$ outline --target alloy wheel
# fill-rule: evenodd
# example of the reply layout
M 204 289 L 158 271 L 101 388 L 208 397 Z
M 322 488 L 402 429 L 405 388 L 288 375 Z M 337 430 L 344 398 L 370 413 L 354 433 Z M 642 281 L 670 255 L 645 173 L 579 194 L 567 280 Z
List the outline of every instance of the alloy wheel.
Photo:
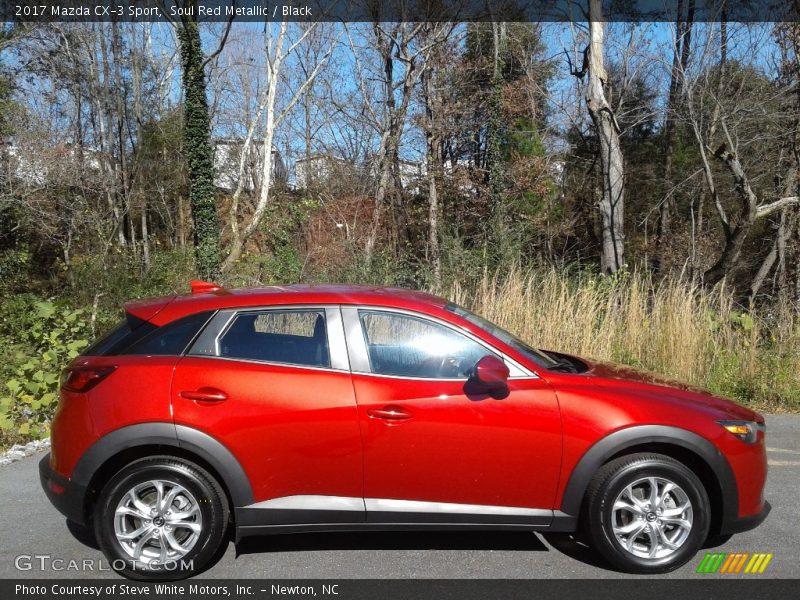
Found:
M 650 477 L 639 479 L 628 485 L 619 493 L 612 507 L 611 526 L 616 543 L 625 551 L 639 558 L 652 559 L 660 559 L 670 556 L 680 548 L 690 535 L 694 519 L 692 504 L 686 492 L 674 482 L 662 477 Z
M 125 493 L 117 505 L 114 518 L 114 530 L 117 541 L 128 556 L 134 560 L 150 566 L 163 565 L 179 560 L 187 555 L 199 540 L 203 525 L 202 514 L 196 497 L 184 487 L 172 481 L 156 479 L 137 484 Z

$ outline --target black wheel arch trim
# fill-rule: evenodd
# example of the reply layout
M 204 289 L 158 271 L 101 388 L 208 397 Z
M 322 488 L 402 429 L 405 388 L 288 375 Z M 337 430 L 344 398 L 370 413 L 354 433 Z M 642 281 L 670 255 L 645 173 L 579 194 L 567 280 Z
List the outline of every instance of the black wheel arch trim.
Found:
M 618 430 L 599 440 L 585 452 L 572 472 L 562 497 L 561 511 L 569 515 L 579 515 L 586 490 L 593 476 L 608 459 L 629 448 L 645 444 L 664 444 L 678 446 L 697 455 L 708 465 L 715 475 L 721 491 L 722 512 L 720 529 L 724 532 L 731 528 L 738 519 L 738 488 L 731 468 L 727 460 L 714 444 L 696 433 L 678 427 L 659 425 L 639 425 Z
M 88 490 L 93 477 L 104 463 L 120 452 L 142 446 L 157 445 L 177 448 L 190 452 L 209 464 L 217 473 L 221 479 L 220 483 L 228 491 L 234 506 L 245 506 L 253 503 L 254 499 L 251 485 L 243 468 L 232 452 L 219 441 L 206 433 L 191 427 L 163 422 L 148 422 L 124 427 L 108 433 L 95 442 L 82 456 L 73 471 L 71 481 Z

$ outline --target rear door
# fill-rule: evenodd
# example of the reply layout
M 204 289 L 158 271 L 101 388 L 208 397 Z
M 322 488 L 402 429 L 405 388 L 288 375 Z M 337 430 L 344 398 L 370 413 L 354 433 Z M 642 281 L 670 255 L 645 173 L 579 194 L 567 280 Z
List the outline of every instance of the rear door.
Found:
M 224 444 L 237 458 L 250 479 L 256 503 L 249 508 L 248 524 L 257 525 L 315 522 L 363 522 L 361 446 L 355 401 L 338 306 L 308 306 L 220 311 L 177 366 L 171 392 L 175 423 L 200 429 Z

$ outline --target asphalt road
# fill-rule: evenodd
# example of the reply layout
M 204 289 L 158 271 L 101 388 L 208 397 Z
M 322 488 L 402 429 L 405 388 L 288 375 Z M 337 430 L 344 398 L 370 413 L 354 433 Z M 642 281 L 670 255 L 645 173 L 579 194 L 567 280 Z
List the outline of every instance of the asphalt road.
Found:
M 363 533 L 297 534 L 250 539 L 235 548 L 232 543 L 223 557 L 203 578 L 613 578 L 631 576 L 611 570 L 593 551 L 564 537 L 526 533 L 391 533 Z M 69 531 L 65 519 L 49 504 L 39 486 L 37 463 L 39 454 L 0 469 L 0 578 L 49 578 L 118 577 L 108 570 L 100 552 L 82 531 Z M 797 499 L 800 483 L 800 415 L 775 415 L 767 417 L 769 472 L 767 496 L 774 509 L 766 521 L 755 530 L 734 536 L 712 550 L 716 552 L 770 552 L 775 554 L 765 574 L 772 578 L 797 578 L 800 555 L 800 504 Z M 78 565 L 88 558 L 95 571 L 39 569 L 39 563 L 61 558 L 67 567 L 73 559 Z M 685 566 L 666 577 L 732 577 L 695 574 L 695 570 L 703 556 L 702 552 Z M 31 564 L 31 570 L 19 571 L 14 564 Z M 50 558 L 25 559 L 45 555 Z

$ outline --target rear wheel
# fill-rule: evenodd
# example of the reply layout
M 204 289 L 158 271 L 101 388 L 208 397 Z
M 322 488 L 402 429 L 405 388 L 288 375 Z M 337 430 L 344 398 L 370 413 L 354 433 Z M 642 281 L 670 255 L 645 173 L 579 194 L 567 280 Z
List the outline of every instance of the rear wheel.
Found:
M 708 534 L 710 523 L 710 503 L 704 487 L 696 475 L 683 464 L 665 455 L 653 454 L 636 454 L 616 459 L 603 466 L 594 477 L 587 492 L 585 516 L 588 536 L 593 546 L 613 565 L 627 572 L 640 573 L 662 573 L 674 570 L 687 562 L 700 549 Z
M 95 533 L 99 544 L 114 570 L 129 578 L 143 580 L 168 580 L 179 579 L 198 573 L 211 564 L 225 541 L 229 510 L 226 496 L 216 480 L 203 469 L 187 461 L 163 456 L 138 460 L 125 468 L 107 483 L 100 494 L 94 517 Z

